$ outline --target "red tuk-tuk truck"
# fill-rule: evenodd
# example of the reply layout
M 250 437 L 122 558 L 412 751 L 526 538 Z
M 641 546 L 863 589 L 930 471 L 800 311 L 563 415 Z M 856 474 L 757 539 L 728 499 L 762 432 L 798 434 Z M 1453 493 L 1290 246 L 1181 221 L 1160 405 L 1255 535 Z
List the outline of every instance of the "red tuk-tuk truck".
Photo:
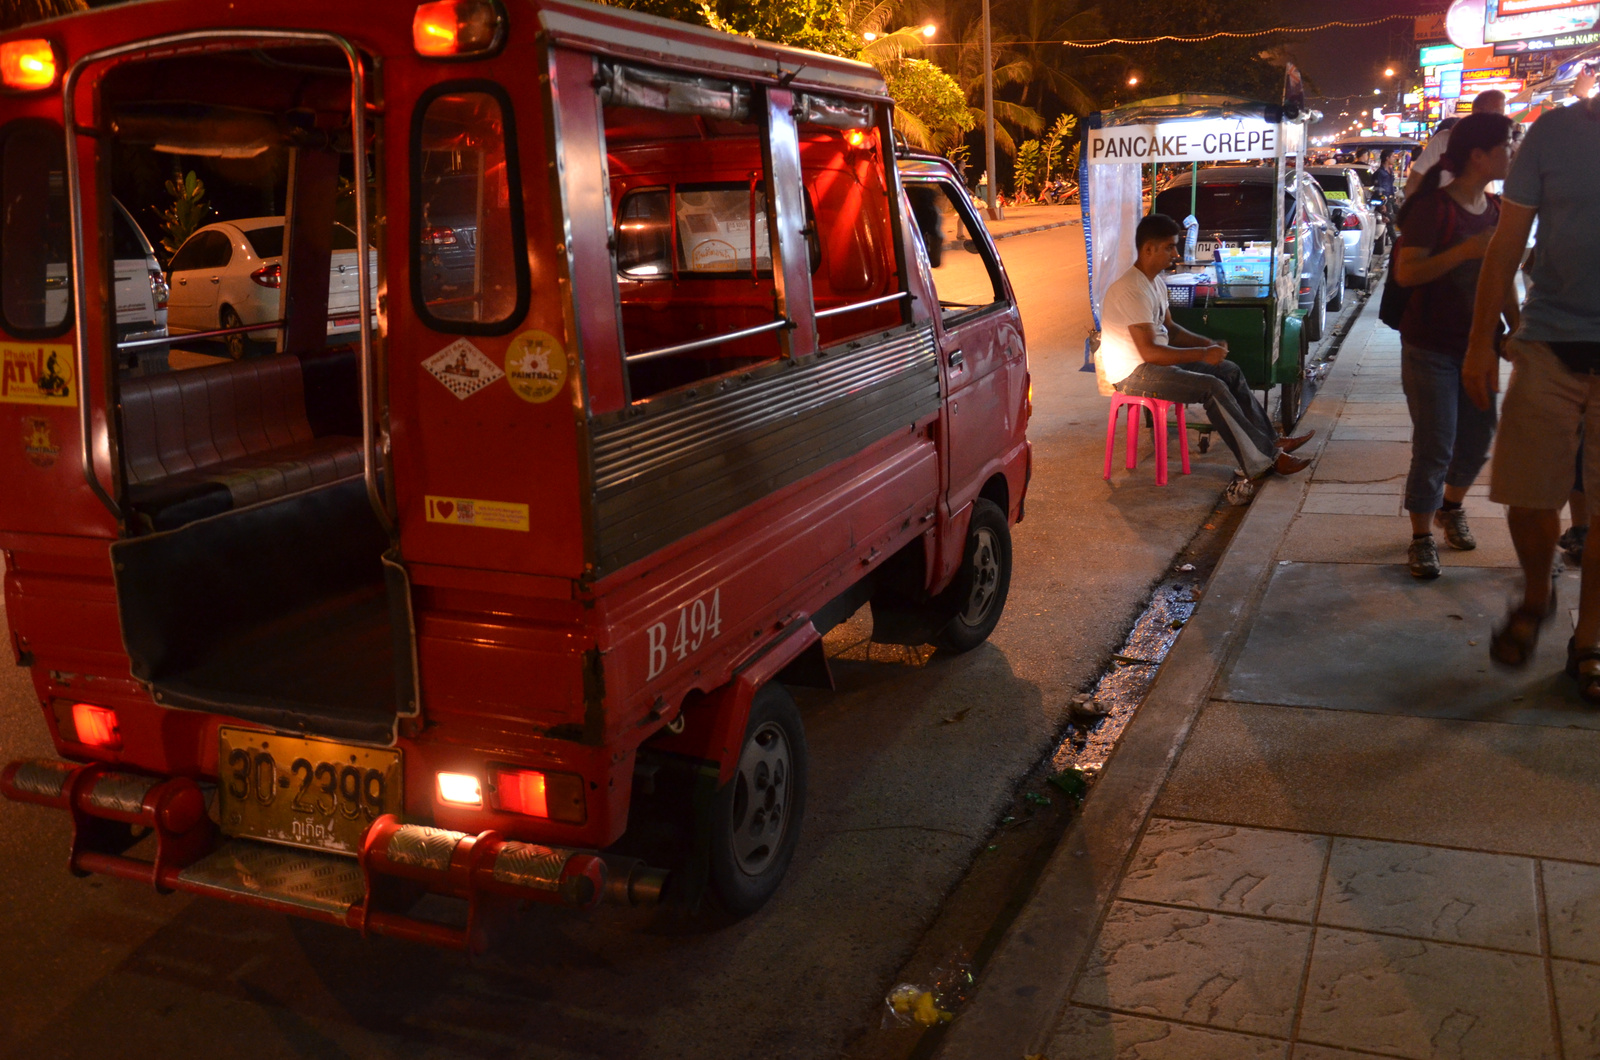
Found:
M 440 945 L 476 945 L 488 911 L 516 898 L 586 908 L 604 899 L 649 904 L 668 886 L 744 914 L 772 895 L 795 848 L 806 795 L 805 735 L 786 684 L 829 684 L 822 634 L 870 602 L 877 640 L 970 650 L 1001 616 L 1029 471 L 1029 384 L 1021 325 L 1005 273 L 952 168 L 934 157 L 894 159 L 890 99 L 871 67 L 571 0 L 445 0 L 415 5 L 275 4 L 269 29 L 251 6 L 173 0 L 100 8 L 0 36 L 0 439 L 0 534 L 12 651 L 27 668 L 61 760 L 11 762 L 0 775 L 6 797 L 68 811 L 75 827 L 68 866 Z M 222 224 L 198 230 L 174 257 L 172 303 L 208 325 L 152 358 L 115 336 L 113 201 L 188 169 L 203 174 Z M 425 893 L 464 901 L 464 927 L 415 914 Z M 664 845 L 642 837 L 646 803 L 677 828 Z

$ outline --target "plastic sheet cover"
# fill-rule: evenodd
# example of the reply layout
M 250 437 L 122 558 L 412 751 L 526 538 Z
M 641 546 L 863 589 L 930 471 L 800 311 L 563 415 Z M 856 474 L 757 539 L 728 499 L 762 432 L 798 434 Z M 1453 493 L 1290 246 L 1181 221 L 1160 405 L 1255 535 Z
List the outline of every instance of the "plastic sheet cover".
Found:
M 827 127 L 845 129 L 868 129 L 873 123 L 873 106 L 869 103 L 848 101 L 804 92 L 797 97 L 793 110 L 797 122 L 815 124 Z
M 1138 163 L 1103 163 L 1086 167 L 1089 184 L 1087 199 L 1090 220 L 1091 268 L 1091 305 L 1097 327 L 1106 290 L 1132 266 L 1135 258 L 1134 234 L 1142 215 L 1142 169 Z
M 610 63 L 600 65 L 598 95 L 604 104 L 747 122 L 750 116 L 751 92 L 749 86 L 733 82 Z

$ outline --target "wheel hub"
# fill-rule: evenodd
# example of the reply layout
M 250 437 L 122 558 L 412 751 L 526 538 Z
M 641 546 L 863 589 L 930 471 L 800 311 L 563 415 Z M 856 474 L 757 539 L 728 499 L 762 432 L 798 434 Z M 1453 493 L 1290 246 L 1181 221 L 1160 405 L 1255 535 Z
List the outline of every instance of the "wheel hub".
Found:
M 988 527 L 981 527 L 976 531 L 972 568 L 972 582 L 966 605 L 961 616 L 963 621 L 972 626 L 979 625 L 985 619 L 997 596 L 1000 572 L 997 536 Z
M 788 824 L 789 789 L 792 767 L 790 744 L 781 727 L 770 720 L 757 729 L 745 743 L 734 780 L 733 810 L 730 818 L 731 846 L 737 865 L 746 875 L 758 876 L 769 867 L 780 849 Z

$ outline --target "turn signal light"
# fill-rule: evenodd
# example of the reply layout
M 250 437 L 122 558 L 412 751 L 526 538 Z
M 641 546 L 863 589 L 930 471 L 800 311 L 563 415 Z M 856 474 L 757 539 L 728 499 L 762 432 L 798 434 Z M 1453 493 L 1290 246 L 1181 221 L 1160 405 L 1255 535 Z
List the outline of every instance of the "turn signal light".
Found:
M 50 88 L 55 82 L 57 67 L 54 49 L 48 40 L 29 39 L 0 43 L 0 80 L 8 89 L 28 91 Z
M 445 772 L 438 772 L 437 777 L 439 801 L 453 805 L 474 808 L 481 808 L 483 804 L 481 786 L 478 777 L 468 774 Z
M 72 707 L 72 719 L 78 742 L 108 750 L 121 749 L 122 743 L 116 715 L 114 710 L 85 703 L 75 703 Z
M 282 277 L 282 265 L 278 262 L 274 262 L 265 265 L 250 273 L 250 280 L 263 287 L 276 289 L 281 287 Z
M 494 808 L 507 812 L 577 824 L 585 822 L 584 783 L 582 776 L 496 766 L 490 768 Z
M 505 20 L 498 6 L 491 0 L 436 0 L 418 5 L 413 18 L 413 41 L 416 52 L 424 57 L 447 58 L 472 55 L 491 51 L 498 47 L 504 35 Z
M 866 141 L 866 135 L 863 131 L 856 129 L 846 131 L 845 136 L 846 143 L 850 146 L 858 148 L 864 145 Z

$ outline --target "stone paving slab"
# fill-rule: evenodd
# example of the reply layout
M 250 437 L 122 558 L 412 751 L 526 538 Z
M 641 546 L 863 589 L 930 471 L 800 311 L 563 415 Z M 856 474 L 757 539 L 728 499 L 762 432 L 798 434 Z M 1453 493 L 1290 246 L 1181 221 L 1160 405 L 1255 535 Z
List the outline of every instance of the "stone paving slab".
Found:
M 1334 841 L 1326 886 L 1317 915 L 1320 924 L 1536 954 L 1540 952 L 1535 861 L 1527 858 L 1367 840 L 1341 838 Z
M 1393 565 L 1395 572 L 1407 581 L 1428 587 L 1440 582 L 1415 582 L 1404 569 L 1411 534 L 1408 522 L 1403 521 L 1398 511 L 1386 515 L 1332 514 L 1302 508 L 1278 553 L 1280 560 L 1309 563 Z M 1468 518 L 1479 547 L 1462 553 L 1447 547 L 1441 532 L 1435 531 L 1442 568 L 1517 568 L 1515 553 L 1504 518 L 1486 498 L 1468 497 Z M 1319 500 L 1312 509 L 1325 509 L 1330 502 Z M 1496 615 L 1505 609 L 1497 604 Z
M 1556 1052 L 1550 1025 L 1544 965 L 1540 958 L 1321 927 L 1317 932 L 1298 1037 L 1311 1042 L 1391 1054 L 1416 1060 L 1555 1060 Z
M 1551 974 L 1565 1060 L 1593 1060 L 1600 1057 L 1600 967 L 1556 959 L 1552 964 Z
M 1545 861 L 1542 866 L 1542 880 L 1547 911 L 1550 950 L 1555 957 L 1574 958 L 1600 963 L 1600 866 Z
M 1456 719 L 1600 729 L 1600 713 L 1582 704 L 1574 684 L 1560 673 L 1565 663 L 1565 638 L 1558 623 L 1541 640 L 1534 662 L 1525 670 L 1508 670 L 1491 664 L 1487 654 L 1491 624 L 1498 621 L 1521 576 L 1510 572 L 1460 568 L 1430 582 L 1417 582 L 1401 567 L 1354 563 L 1283 563 L 1278 566 L 1241 653 L 1219 688 L 1219 699 Z M 1563 588 L 1571 588 L 1574 575 L 1563 575 Z
M 1326 837 L 1197 822 L 1152 820 L 1125 874 L 1119 897 L 1311 923 L 1316 912 L 1318 891 L 1330 844 Z
M 1370 482 L 1404 478 L 1409 468 L 1410 454 L 1409 444 L 1390 441 L 1332 441 L 1321 453 L 1311 473 L 1314 481 Z
M 1285 1060 L 1289 1046 L 1283 1041 L 1075 1006 L 1068 1007 L 1045 1055 L 1064 1060 Z
M 1299 984 L 1311 938 L 1310 926 L 1117 901 L 1104 921 L 1072 998 L 1076 1003 L 1222 1028 L 1288 1038 L 1292 1026 Z
M 1600 865 L 1600 731 L 1474 722 L 1213 701 L 1203 712 L 1153 811 L 1164 817 L 1429 844 Z

